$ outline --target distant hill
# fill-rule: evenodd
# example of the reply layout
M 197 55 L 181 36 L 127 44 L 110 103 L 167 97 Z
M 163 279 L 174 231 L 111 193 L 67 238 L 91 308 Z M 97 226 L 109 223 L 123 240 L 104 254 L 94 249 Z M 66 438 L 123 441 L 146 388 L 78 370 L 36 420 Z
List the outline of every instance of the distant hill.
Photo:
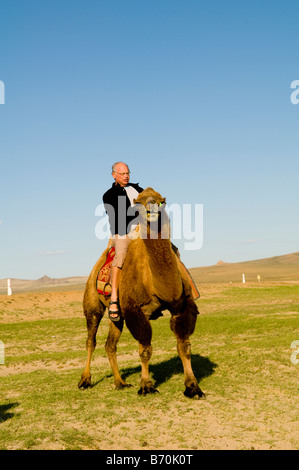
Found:
M 217 264 L 213 266 L 193 268 L 189 269 L 193 279 L 198 284 L 206 283 L 229 282 L 242 282 L 242 274 L 245 274 L 245 278 L 247 282 L 257 281 L 257 276 L 261 276 L 261 281 L 299 281 L 299 252 L 295 253 L 251 261 L 235 263 L 227 263 L 220 259 Z M 11 286 L 13 293 L 46 290 L 52 291 L 55 290 L 83 290 L 87 280 L 88 276 L 82 276 L 62 278 L 51 278 L 46 275 L 36 280 L 11 279 Z M 0 279 L 0 294 L 7 293 L 7 279 Z
M 51 278 L 46 275 L 36 280 L 27 280 L 17 279 L 11 278 L 11 287 L 13 293 L 28 291 L 45 290 L 62 290 L 79 289 L 83 289 L 87 280 L 88 276 L 82 276 L 62 278 Z M 0 295 L 7 292 L 7 279 L 0 279 Z
M 196 284 L 197 283 L 236 282 L 242 282 L 242 275 L 245 274 L 245 278 L 247 282 L 257 281 L 257 276 L 261 276 L 261 281 L 299 281 L 299 252 L 294 253 L 251 261 L 235 263 L 226 263 L 221 260 L 214 266 L 195 268 L 191 268 L 190 272 Z

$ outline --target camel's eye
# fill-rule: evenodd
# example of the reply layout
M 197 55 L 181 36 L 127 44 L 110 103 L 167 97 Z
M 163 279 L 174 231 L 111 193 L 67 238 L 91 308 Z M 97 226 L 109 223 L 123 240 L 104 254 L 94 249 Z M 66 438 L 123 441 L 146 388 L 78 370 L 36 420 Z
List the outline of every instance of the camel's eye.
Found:
M 155 205 L 155 201 L 153 199 L 151 202 L 150 200 L 147 204 L 147 206 L 150 206 Z

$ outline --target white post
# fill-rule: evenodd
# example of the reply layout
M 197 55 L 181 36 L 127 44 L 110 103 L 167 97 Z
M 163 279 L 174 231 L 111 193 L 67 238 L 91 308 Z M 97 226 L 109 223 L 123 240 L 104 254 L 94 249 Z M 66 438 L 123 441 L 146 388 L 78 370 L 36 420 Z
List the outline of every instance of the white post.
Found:
M 3 365 L 5 364 L 5 348 L 4 344 L 0 339 L 0 364 Z
M 242 281 L 245 285 L 245 274 L 242 274 Z
M 10 279 L 7 279 L 7 294 L 8 296 L 12 295 L 12 291 L 10 283 Z

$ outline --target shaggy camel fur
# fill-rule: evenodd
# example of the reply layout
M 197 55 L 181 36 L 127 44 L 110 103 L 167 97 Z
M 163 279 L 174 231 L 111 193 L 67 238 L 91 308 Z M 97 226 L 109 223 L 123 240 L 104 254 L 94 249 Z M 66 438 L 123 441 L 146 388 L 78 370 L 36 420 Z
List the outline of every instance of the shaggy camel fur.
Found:
M 119 288 L 119 300 L 121 311 L 121 319 L 117 324 L 110 321 L 110 327 L 105 347 L 114 376 L 114 382 L 117 389 L 129 386 L 121 377 L 117 363 L 116 346 L 122 332 L 124 320 L 132 335 L 139 343 L 139 352 L 141 360 L 141 380 L 139 394 L 153 393 L 157 391 L 152 382 L 149 373 L 149 364 L 152 353 L 151 339 L 152 335 L 152 329 L 149 320 L 158 318 L 163 310 L 168 310 L 171 314 L 170 326 L 177 339 L 177 350 L 183 366 L 185 378 L 185 396 L 189 397 L 204 398 L 204 394 L 199 387 L 191 366 L 191 347 L 189 339 L 195 328 L 198 312 L 197 307 L 192 297 L 190 284 L 185 272 L 180 269 L 180 263 L 172 248 L 169 236 L 169 222 L 165 209 L 165 199 L 150 187 L 138 195 L 136 202 L 139 206 L 139 236 L 131 242 L 123 268 Z M 109 301 L 99 294 L 96 289 L 96 281 L 97 275 L 106 258 L 108 247 L 94 267 L 87 282 L 83 303 L 87 324 L 88 333 L 87 344 L 87 363 L 78 386 L 86 388 L 91 386 L 90 366 L 92 355 L 96 345 L 96 333 Z

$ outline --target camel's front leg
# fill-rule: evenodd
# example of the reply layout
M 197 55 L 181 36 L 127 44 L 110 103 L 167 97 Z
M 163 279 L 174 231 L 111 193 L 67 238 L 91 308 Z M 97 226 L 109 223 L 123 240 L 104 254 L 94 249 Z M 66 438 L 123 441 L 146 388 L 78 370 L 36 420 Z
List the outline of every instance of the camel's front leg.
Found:
M 123 317 L 117 324 L 110 321 L 110 327 L 108 337 L 105 346 L 106 351 L 111 367 L 114 377 L 114 382 L 116 389 L 121 389 L 125 387 L 130 387 L 131 385 L 126 383 L 122 378 L 119 371 L 117 360 L 117 343 L 121 335 L 123 328 Z
M 175 315 L 171 318 L 170 325 L 172 330 L 177 338 L 177 347 L 179 356 L 182 362 L 185 378 L 185 390 L 184 395 L 190 398 L 196 397 L 197 398 L 205 398 L 204 394 L 198 386 L 198 382 L 193 373 L 191 362 L 191 345 L 189 339 L 190 336 L 194 331 L 196 323 L 198 312 L 196 305 L 193 300 L 189 296 L 184 311 L 180 314 Z
M 177 347 L 179 356 L 182 362 L 185 378 L 185 388 L 184 395 L 189 398 L 195 397 L 200 399 L 201 398 L 205 398 L 205 395 L 199 387 L 197 380 L 194 375 L 192 368 L 191 361 L 191 345 L 189 339 L 183 339 L 177 338 Z
M 149 371 L 149 364 L 152 354 L 152 348 L 151 344 L 152 334 L 152 329 L 149 321 L 141 310 L 135 309 L 137 310 L 132 309 L 127 311 L 125 315 L 126 324 L 133 337 L 138 341 L 139 345 L 139 353 L 141 361 L 141 377 L 140 388 L 138 392 L 139 395 L 145 395 L 149 393 L 154 393 L 158 391 L 154 386 L 150 378 Z
M 159 391 L 154 387 L 154 386 L 150 378 L 149 371 L 149 365 L 150 359 L 152 355 L 152 347 L 151 345 L 145 346 L 141 344 L 139 346 L 139 352 L 141 360 L 141 380 L 140 385 L 141 387 L 138 392 L 139 395 L 145 395 L 149 393 L 154 393 Z

